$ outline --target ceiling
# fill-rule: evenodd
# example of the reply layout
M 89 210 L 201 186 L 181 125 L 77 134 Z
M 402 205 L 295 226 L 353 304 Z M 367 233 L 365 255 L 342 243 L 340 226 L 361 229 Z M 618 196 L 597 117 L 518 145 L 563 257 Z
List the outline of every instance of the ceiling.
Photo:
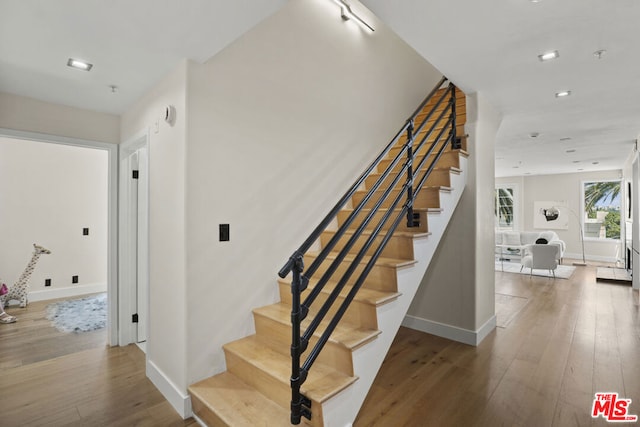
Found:
M 0 91 L 26 96 L 50 102 L 119 115 L 185 58 L 203 63 L 252 27 L 285 4 L 286 0 L 34 0 L 0 0 Z M 67 67 L 67 60 L 71 57 L 84 60 L 94 65 L 89 73 Z M 115 93 L 109 86 L 116 86 Z
M 393 3 L 387 0 L 361 0 L 368 7 L 435 66 L 468 93 L 479 92 L 504 116 L 496 143 L 496 177 L 620 169 L 640 131 L 640 0 L 504 0 L 405 0 Z M 50 102 L 115 114 L 123 112 L 185 57 L 202 63 L 287 2 L 283 0 L 109 0 L 0 0 L 0 90 Z M 94 68 L 88 73 L 65 66 L 69 56 L 93 62 Z M 545 63 L 538 60 L 538 54 L 557 49 L 561 57 Z M 571 97 L 555 98 L 556 91 L 571 90 Z M 593 52 L 603 49 L 607 51 L 598 59 Z

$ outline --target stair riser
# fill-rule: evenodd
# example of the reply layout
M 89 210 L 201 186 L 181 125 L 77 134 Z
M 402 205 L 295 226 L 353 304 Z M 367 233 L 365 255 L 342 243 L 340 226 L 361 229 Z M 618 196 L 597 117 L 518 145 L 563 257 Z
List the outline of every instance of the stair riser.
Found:
M 451 182 L 450 177 L 450 171 L 447 169 L 439 170 L 433 170 L 427 179 L 425 186 L 442 186 L 449 187 Z M 392 181 L 398 174 L 398 172 L 391 172 L 381 184 L 379 188 L 381 190 L 388 188 Z M 376 183 L 381 175 L 375 174 L 366 178 L 365 183 L 366 188 L 369 189 Z M 421 176 L 426 170 L 425 168 L 421 171 L 417 171 L 416 175 Z M 406 178 L 399 181 L 403 184 Z
M 290 389 L 288 385 L 282 382 L 248 362 L 239 355 L 225 349 L 225 358 L 228 371 L 239 377 L 242 381 L 255 388 L 269 398 L 281 406 L 286 408 L 290 403 Z
M 427 133 L 431 130 L 429 141 L 433 141 L 444 127 L 450 128 L 450 124 L 447 123 L 451 113 L 447 113 L 434 128 L 432 131 L 431 128 L 433 125 L 435 118 L 437 118 L 441 111 L 441 109 L 439 109 L 426 125 L 425 124 L 419 133 L 413 135 L 416 144 L 422 140 Z M 464 135 L 464 125 L 466 122 L 466 113 L 456 113 L 456 135 Z M 414 133 L 427 115 L 426 114 L 422 114 L 418 116 L 417 115 L 414 126 Z M 406 131 L 397 140 L 401 145 L 405 144 L 408 135 Z M 445 130 L 444 134 L 447 135 L 448 130 Z
M 421 157 L 431 149 L 431 146 L 440 132 L 440 129 L 435 129 L 426 141 L 422 143 L 422 140 L 426 134 L 424 130 L 419 134 L 414 136 L 413 149 L 413 154 Z M 402 136 L 394 146 L 390 150 L 386 157 L 388 159 L 392 160 L 403 150 L 406 143 L 406 136 Z M 446 152 L 450 152 L 455 151 L 450 141 L 443 150 Z M 443 138 L 441 136 L 441 142 L 436 146 L 436 150 L 440 148 L 444 142 Z M 403 156 L 403 158 L 407 158 L 406 149 Z M 448 131 L 444 135 L 444 137 L 448 136 Z M 459 136 L 464 134 L 455 133 Z
M 196 395 L 191 394 L 191 402 L 193 413 L 199 418 L 206 423 L 207 426 L 226 427 L 231 427 L 215 414 L 207 405 L 195 396 Z
M 413 238 L 404 236 L 392 236 L 384 248 L 381 256 L 385 257 L 401 259 L 413 260 Z M 359 237 L 351 248 L 349 252 L 355 254 L 359 252 L 369 238 L 366 234 Z M 344 235 L 337 243 L 331 251 L 337 252 L 341 250 L 345 247 L 352 235 Z M 335 233 L 327 231 L 321 235 L 321 246 L 325 247 Z M 384 236 L 380 236 L 375 239 L 372 245 L 367 252 L 368 255 L 372 255 Z
M 418 212 L 420 225 L 417 227 L 407 227 L 406 221 L 402 221 L 399 225 L 397 229 L 399 231 L 428 232 L 427 212 L 422 211 Z M 371 220 L 367 225 L 365 229 L 368 230 L 372 230 L 385 214 L 385 212 L 376 212 Z M 342 211 L 338 213 L 337 219 L 340 226 L 345 223 L 350 213 L 349 211 Z M 348 229 L 355 230 L 361 221 L 357 217 L 353 224 Z M 388 221 L 383 228 L 383 230 L 388 230 L 391 224 Z M 364 218 L 365 214 L 364 212 L 358 216 Z M 392 214 L 392 216 L 396 216 L 398 214 Z
M 439 101 L 442 96 L 442 92 L 450 90 L 451 89 L 444 88 L 438 90 L 434 96 L 430 99 L 423 109 L 428 111 L 429 109 Z M 466 102 L 466 96 L 463 92 L 458 89 L 455 90 L 456 105 L 460 105 L 464 109 Z M 441 102 L 446 102 L 450 98 L 450 94 L 445 94 L 445 100 Z
M 371 289 L 395 292 L 397 291 L 397 268 L 389 266 L 374 265 L 362 286 Z M 336 279 L 341 277 L 349 267 L 349 264 L 343 262 L 332 276 Z M 350 285 L 356 281 L 365 266 L 364 264 L 360 264 L 350 278 L 347 284 Z M 329 259 L 324 261 L 321 265 L 316 273 L 316 277 L 321 277 L 330 265 Z M 313 261 L 315 257 L 309 255 L 305 255 L 305 265 L 310 265 Z
M 415 196 L 413 206 L 416 208 L 421 208 L 425 209 L 430 208 L 440 208 L 439 188 L 428 188 L 424 187 L 420 192 L 416 198 Z M 392 190 L 387 198 L 382 203 L 381 208 L 387 208 L 391 207 L 399 192 L 399 190 Z M 384 192 L 378 190 L 363 207 L 368 209 L 373 207 L 377 202 Z M 352 198 L 352 203 L 354 207 L 357 207 L 367 194 L 366 191 L 357 191 Z M 395 207 L 401 207 L 406 197 L 405 195 Z M 394 221 L 390 217 L 389 222 Z
M 436 167 L 443 168 L 451 167 L 460 168 L 460 161 L 458 151 L 445 151 L 438 162 Z M 392 163 L 392 159 L 383 159 L 378 166 L 378 172 L 382 172 Z M 402 164 L 400 163 L 393 168 L 392 172 L 398 172 L 402 169 Z M 427 160 L 425 167 L 429 167 L 431 160 Z
M 243 381 L 263 394 L 276 403 L 284 408 L 291 408 L 291 387 L 289 383 L 282 382 L 245 360 L 239 355 L 225 349 L 225 359 L 227 363 L 227 371 L 235 375 Z M 322 427 L 324 424 L 322 413 L 322 405 L 314 400 L 311 400 L 311 407 L 312 419 L 309 423 L 314 427 Z M 301 391 L 304 395 L 304 384 Z
M 277 342 L 281 348 L 286 349 L 290 348 L 291 344 L 291 326 L 283 324 L 275 320 L 254 313 L 254 318 L 256 329 L 256 333 L 259 337 L 272 343 Z M 343 346 L 328 341 L 318 358 L 318 362 L 331 366 L 347 375 L 353 375 L 353 369 L 351 352 Z M 313 337 L 309 343 L 307 352 L 304 353 L 303 359 L 308 356 L 309 352 L 318 341 L 318 337 Z
M 343 317 L 344 321 L 367 328 L 373 329 L 377 329 L 377 321 L 376 308 L 374 305 L 354 299 Z M 279 286 L 281 302 L 290 306 L 292 303 L 292 297 L 289 284 L 280 283 Z M 333 288 L 327 287 L 326 292 L 321 292 L 314 302 L 312 307 L 310 316 L 313 316 L 318 309 L 326 301 L 328 294 Z M 339 296 L 330 310 L 328 318 L 332 317 L 343 302 L 344 298 Z M 305 290 L 302 295 L 303 301 L 309 293 L 309 290 Z
M 415 125 L 420 124 L 427 116 L 431 111 L 435 105 L 435 103 L 428 105 L 415 117 L 414 121 Z M 460 101 L 456 103 L 456 121 L 466 122 L 466 112 L 463 107 L 464 103 Z M 442 104 L 437 107 L 434 114 L 433 113 L 429 121 L 429 125 L 434 121 L 445 108 L 448 110 L 446 114 L 445 120 L 449 118 L 451 106 Z M 447 104 L 448 100 L 445 100 L 443 102 Z
M 426 142 L 421 142 L 431 128 L 432 124 L 427 124 L 420 133 L 414 135 L 414 142 L 413 144 L 414 148 L 422 143 L 422 149 L 420 150 L 426 152 L 431 144 L 433 143 L 441 132 L 446 122 L 445 121 L 438 124 L 431 132 Z M 456 136 L 460 137 L 466 135 L 465 128 L 464 130 L 465 117 L 456 116 Z M 395 146 L 390 150 L 395 151 L 392 158 L 394 158 L 397 153 L 406 142 L 408 134 L 404 133 L 397 139 Z M 448 125 L 446 129 L 442 132 L 441 139 L 442 143 L 447 138 L 450 132 L 450 126 Z M 444 151 L 452 151 L 453 148 L 450 142 Z M 416 125 L 421 122 L 416 121 Z
M 241 356 L 225 349 L 225 358 L 227 366 L 227 370 L 237 376 L 243 381 L 257 390 L 284 408 L 290 408 L 291 392 L 290 384 L 282 382 L 243 359 Z M 312 401 L 313 425 L 318 427 L 323 425 L 322 418 L 322 411 L 321 406 L 318 402 Z

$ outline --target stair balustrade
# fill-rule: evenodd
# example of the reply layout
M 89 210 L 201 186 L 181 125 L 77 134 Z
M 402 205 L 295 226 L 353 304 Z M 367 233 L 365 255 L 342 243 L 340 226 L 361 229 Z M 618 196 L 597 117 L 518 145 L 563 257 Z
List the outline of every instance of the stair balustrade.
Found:
M 414 202 L 450 143 L 453 150 L 461 149 L 461 139 L 456 133 L 456 87 L 450 82 L 443 88 L 448 79 L 443 77 L 397 133 L 391 141 L 355 182 L 297 250 L 293 254 L 278 273 L 282 279 L 292 272 L 292 309 L 291 313 L 292 331 L 291 355 L 292 361 L 291 380 L 291 424 L 299 424 L 302 416 L 311 420 L 311 401 L 301 393 L 300 389 L 309 371 L 372 269 L 393 233 L 403 220 L 407 220 L 407 227 L 419 227 L 419 215 L 414 215 Z M 304 257 L 323 232 L 334 222 L 338 213 L 362 186 L 370 175 L 378 172 L 377 168 L 395 146 L 400 148 L 389 164 L 328 242 L 323 247 L 312 263 L 305 270 Z M 302 324 L 320 293 L 330 281 L 337 283 L 320 307 L 314 307 L 314 317 L 303 331 Z M 309 354 L 302 360 L 312 337 L 332 309 L 335 311 Z M 302 294 L 308 287 L 310 280 L 324 262 L 331 262 L 313 288 L 302 301 Z M 333 261 L 329 255 L 353 225 L 355 229 Z M 367 237 L 355 256 L 347 257 L 356 242 Z M 345 287 L 349 290 L 338 308 L 333 307 Z M 433 105 L 425 114 L 425 108 L 431 101 Z

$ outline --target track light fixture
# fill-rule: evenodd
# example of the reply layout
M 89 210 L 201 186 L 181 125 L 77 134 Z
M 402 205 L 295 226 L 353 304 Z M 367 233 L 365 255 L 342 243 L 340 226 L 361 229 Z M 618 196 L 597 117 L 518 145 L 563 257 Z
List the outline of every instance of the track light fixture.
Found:
M 366 22 L 352 11 L 351 7 L 346 3 L 346 0 L 334 0 L 334 2 L 338 4 L 341 9 L 341 16 L 344 21 L 352 19 L 368 29 L 373 32 L 375 30 Z

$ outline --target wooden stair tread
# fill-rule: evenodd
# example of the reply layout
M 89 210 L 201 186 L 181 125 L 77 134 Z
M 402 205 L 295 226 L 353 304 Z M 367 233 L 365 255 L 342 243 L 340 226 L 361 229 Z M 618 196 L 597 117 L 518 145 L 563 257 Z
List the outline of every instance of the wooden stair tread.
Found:
M 446 192 L 451 192 L 453 189 L 453 187 L 443 186 L 431 186 L 427 185 L 422 187 L 421 190 L 428 190 Z M 355 194 L 356 193 L 367 193 L 370 191 L 365 189 L 366 190 L 356 190 Z M 374 192 L 377 193 L 382 193 L 386 191 L 386 189 L 379 189 Z M 399 189 L 400 188 L 396 188 L 391 191 L 398 191 Z
M 254 427 L 260 423 L 267 425 L 287 425 L 290 418 L 289 410 L 279 405 L 231 373 L 224 372 L 189 386 L 189 392 L 226 424 L 241 427 Z M 312 424 L 304 418 L 301 425 L 309 426 Z
M 392 233 L 394 237 L 422 238 L 427 237 L 431 234 L 430 232 L 416 231 L 415 232 L 406 230 L 397 230 Z M 374 230 L 362 230 L 361 235 L 366 236 L 371 236 L 373 231 Z M 350 228 L 344 231 L 344 235 L 351 236 L 356 232 Z M 388 231 L 384 230 L 379 233 L 379 237 L 384 237 Z M 326 230 L 325 233 L 334 234 L 337 232 L 333 230 Z
M 376 306 L 380 306 L 385 304 L 398 298 L 403 293 L 377 290 L 361 287 L 353 300 Z M 325 287 L 321 292 L 329 294 L 333 288 L 334 289 L 337 283 L 334 281 L 329 281 Z M 312 278 L 308 285 L 308 291 L 314 289 L 318 281 L 318 278 Z M 277 279 L 280 283 L 286 286 L 291 286 L 291 280 L 283 279 Z M 345 287 L 340 294 L 341 297 L 345 297 L 351 288 Z
M 233 353 L 288 387 L 290 382 L 291 368 L 291 357 L 275 350 L 265 342 L 252 335 L 224 345 L 225 350 Z M 332 397 L 356 381 L 358 378 L 347 375 L 316 361 L 308 374 L 307 379 L 300 389 L 311 400 L 321 403 Z
M 380 334 L 380 331 L 361 327 L 342 320 L 331 335 L 329 341 L 341 345 L 350 350 L 353 350 L 374 339 Z M 253 310 L 255 314 L 262 315 L 287 326 L 291 326 L 291 307 L 283 303 L 277 303 L 270 305 L 261 307 Z M 329 320 L 326 317 L 320 324 L 314 335 L 319 337 L 329 324 Z M 301 323 L 301 330 L 306 330 L 314 316 L 310 315 Z M 286 348 L 287 354 L 289 349 L 290 348 Z
M 462 169 L 452 166 L 448 167 L 438 167 L 434 168 L 434 171 L 443 171 L 448 170 L 450 173 L 458 175 L 462 173 Z M 380 172 L 372 172 L 369 176 L 380 176 L 384 173 Z M 423 169 L 416 170 L 415 169 L 414 174 L 418 173 L 422 170 L 427 168 L 428 167 L 424 167 Z M 390 175 L 395 174 L 397 174 L 397 172 L 391 172 Z
M 414 212 L 439 213 L 443 212 L 443 208 L 431 208 L 415 207 L 413 208 Z M 342 208 L 342 211 L 347 212 L 353 212 L 354 208 Z M 384 208 L 382 207 L 377 210 L 380 212 L 385 212 L 389 210 L 388 208 Z M 360 210 L 362 211 L 360 212 L 369 212 L 372 210 L 369 208 L 364 208 Z M 402 208 L 401 207 L 397 207 L 392 210 L 399 212 Z
M 375 265 L 380 266 L 400 268 L 411 266 L 418 262 L 415 260 L 410 260 L 394 258 L 384 257 L 379 257 L 376 261 Z M 356 256 L 355 254 L 347 254 L 342 261 L 346 262 L 350 262 L 354 260 Z M 329 260 L 333 260 L 337 258 L 338 254 L 337 252 L 330 252 L 325 259 Z M 365 255 L 360 262 L 360 264 L 366 264 L 370 260 L 371 256 Z M 317 251 L 309 251 L 305 254 L 309 256 L 315 257 L 321 252 Z

